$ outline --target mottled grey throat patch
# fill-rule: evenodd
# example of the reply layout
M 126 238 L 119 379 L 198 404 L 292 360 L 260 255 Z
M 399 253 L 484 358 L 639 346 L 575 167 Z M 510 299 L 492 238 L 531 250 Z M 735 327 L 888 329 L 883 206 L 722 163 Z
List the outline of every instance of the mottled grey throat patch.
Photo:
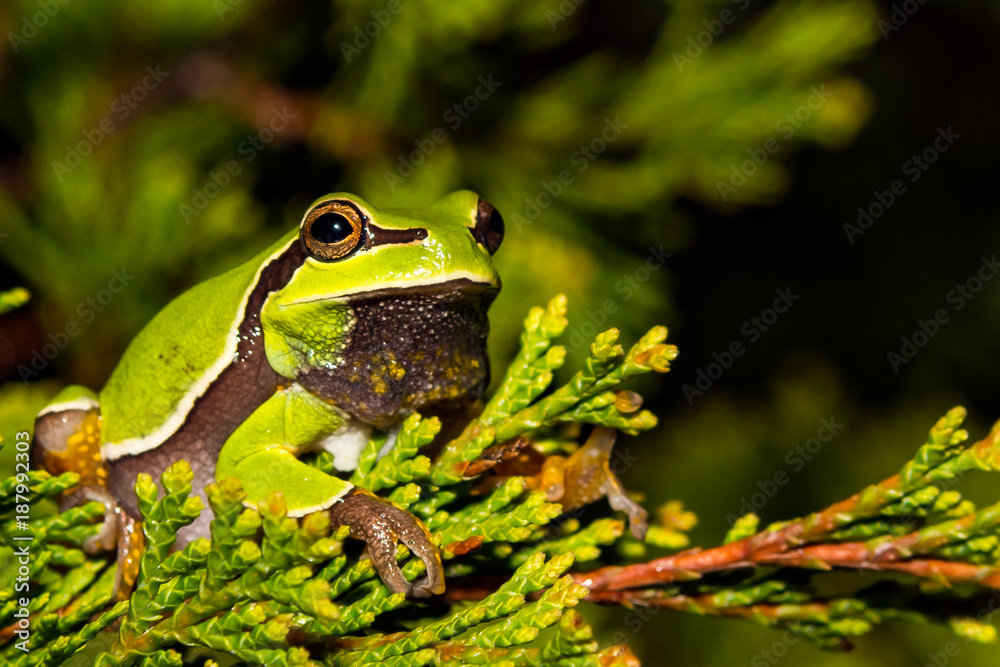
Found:
M 350 302 L 354 320 L 350 338 L 340 357 L 340 363 L 331 368 L 305 368 L 296 379 L 309 391 L 332 401 L 360 421 L 382 428 L 392 425 L 401 415 L 432 405 L 454 406 L 480 398 L 489 380 L 489 367 L 486 343 L 489 328 L 487 311 L 498 289 L 464 280 L 457 280 L 418 290 L 383 290 L 362 295 Z

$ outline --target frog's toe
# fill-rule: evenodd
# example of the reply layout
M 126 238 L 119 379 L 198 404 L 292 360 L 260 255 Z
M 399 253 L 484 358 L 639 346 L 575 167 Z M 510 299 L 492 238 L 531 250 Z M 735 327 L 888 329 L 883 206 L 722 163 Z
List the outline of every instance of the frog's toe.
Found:
M 445 586 L 443 571 L 439 553 L 422 523 L 408 512 L 384 500 L 359 489 L 355 489 L 330 509 L 331 519 L 336 523 L 350 526 L 353 535 L 364 540 L 368 547 L 368 552 L 381 578 L 391 592 L 421 598 L 444 592 Z M 425 578 L 412 585 L 405 578 L 396 562 L 396 541 L 402 541 L 426 566 L 427 574 Z
M 395 560 L 396 550 L 396 540 L 390 531 L 381 526 L 369 526 L 366 530 L 358 531 L 357 535 L 367 543 L 367 555 L 375 565 L 380 577 L 392 594 L 402 593 L 405 597 L 410 595 L 412 585 L 406 579 Z M 356 533 L 352 527 L 352 534 Z
M 428 576 L 413 585 L 412 590 L 412 597 L 417 598 L 425 598 L 444 593 L 445 589 L 443 570 L 438 562 L 436 571 L 425 560 L 425 565 L 428 565 Z
M 117 518 L 114 511 L 114 507 L 106 507 L 104 519 L 99 532 L 86 538 L 83 543 L 83 550 L 90 555 L 94 555 L 113 550 L 116 544 L 118 532 L 117 527 Z
M 117 504 L 103 487 L 85 487 L 77 494 L 80 501 L 98 501 L 105 505 L 104 519 L 100 529 L 97 533 L 85 539 L 82 546 L 86 553 L 94 555 L 115 549 L 118 538 L 118 526 L 119 520 L 117 512 Z M 77 500 L 71 498 L 72 504 L 67 503 L 67 507 L 77 504 Z
M 416 598 L 423 598 L 443 593 L 445 589 L 444 573 L 439 551 L 431 541 L 429 533 L 423 525 L 409 513 L 399 510 L 401 515 L 397 522 L 397 534 L 399 538 L 424 564 L 426 568 L 426 576 L 414 584 L 412 590 L 412 596 Z

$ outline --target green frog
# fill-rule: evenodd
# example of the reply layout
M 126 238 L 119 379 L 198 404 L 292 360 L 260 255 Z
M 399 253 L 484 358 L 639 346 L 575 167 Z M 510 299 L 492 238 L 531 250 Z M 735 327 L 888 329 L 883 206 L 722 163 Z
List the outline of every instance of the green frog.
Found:
M 327 511 L 335 525 L 349 525 L 352 536 L 363 540 L 381 578 L 392 592 L 423 598 L 445 591 L 440 555 L 423 524 L 406 511 L 335 475 L 327 474 L 300 460 L 304 453 L 322 450 L 330 451 L 335 469 L 345 473 L 357 468 L 361 452 L 376 430 L 389 434 L 381 455 L 390 449 L 402 418 L 415 411 L 456 410 L 478 401 L 488 381 L 487 312 L 501 285 L 492 258 L 503 240 L 504 222 L 495 208 L 473 192 L 459 190 L 422 209 L 378 209 L 358 196 L 335 192 L 311 204 L 298 226 L 249 262 L 190 289 L 166 306 L 133 340 L 100 393 L 78 386 L 67 387 L 37 415 L 32 455 L 35 465 L 56 474 L 69 470 L 81 474 L 81 483 L 61 500 L 64 506 L 99 499 L 107 508 L 101 531 L 85 544 L 88 551 L 118 550 L 117 595 L 127 595 L 134 583 L 143 541 L 134 487 L 139 472 L 158 476 L 180 458 L 192 464 L 194 492 L 204 498 L 206 485 L 233 476 L 243 484 L 246 507 L 257 508 L 275 491 L 283 493 L 289 517 Z M 395 561 L 396 541 L 404 542 L 426 565 L 426 576 L 408 583 Z M 206 508 L 199 519 L 179 532 L 178 546 L 208 534 L 212 513 Z

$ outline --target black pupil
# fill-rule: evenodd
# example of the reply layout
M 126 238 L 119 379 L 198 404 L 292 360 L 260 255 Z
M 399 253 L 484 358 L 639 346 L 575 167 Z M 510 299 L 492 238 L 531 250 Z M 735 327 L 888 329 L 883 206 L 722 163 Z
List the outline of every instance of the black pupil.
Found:
M 502 236 L 505 228 L 503 219 L 500 213 L 495 208 L 490 215 L 489 226 L 492 232 Z
M 338 213 L 329 212 L 331 213 L 324 213 L 315 220 L 311 227 L 311 234 L 318 242 L 326 244 L 335 244 L 341 242 L 350 237 L 353 231 L 353 227 L 346 217 Z

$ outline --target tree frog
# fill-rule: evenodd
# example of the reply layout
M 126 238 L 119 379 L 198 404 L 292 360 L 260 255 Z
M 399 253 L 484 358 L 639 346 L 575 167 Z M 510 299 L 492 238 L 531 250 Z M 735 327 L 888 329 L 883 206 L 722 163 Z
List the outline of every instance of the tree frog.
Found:
M 488 381 L 487 310 L 501 287 L 492 259 L 504 236 L 504 221 L 494 207 L 471 191 L 458 191 L 423 209 L 378 209 L 354 194 L 332 193 L 312 203 L 297 227 L 249 262 L 192 288 L 171 302 L 133 340 L 100 393 L 76 385 L 65 389 L 36 417 L 33 456 L 39 466 L 57 474 L 70 469 L 81 474 L 81 484 L 63 499 L 63 506 L 97 498 L 108 507 L 101 532 L 86 545 L 90 551 L 118 548 L 117 592 L 131 590 L 142 545 L 134 487 L 138 472 L 158 476 L 180 458 L 191 462 L 194 492 L 205 498 L 205 485 L 233 476 L 243 484 L 246 507 L 258 508 L 273 491 L 282 491 L 290 517 L 323 511 L 364 541 L 382 579 L 392 592 L 422 597 L 444 592 L 441 557 L 421 522 L 402 509 L 334 475 L 323 473 L 298 458 L 319 448 L 331 453 L 337 471 L 353 471 L 374 429 L 390 433 L 386 452 L 402 419 L 413 411 L 455 409 L 479 400 Z M 407 545 L 426 565 L 426 577 L 411 585 L 394 562 L 397 539 Z M 180 532 L 177 545 L 209 535 L 210 510 L 206 507 L 200 519 Z

